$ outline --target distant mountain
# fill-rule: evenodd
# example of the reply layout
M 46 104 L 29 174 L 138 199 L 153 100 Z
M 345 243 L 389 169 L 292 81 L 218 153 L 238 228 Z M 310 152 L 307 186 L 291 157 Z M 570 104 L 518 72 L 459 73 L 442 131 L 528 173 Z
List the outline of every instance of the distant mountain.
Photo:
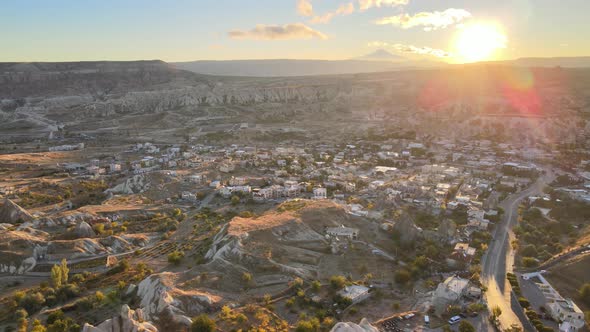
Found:
M 398 55 L 395 55 L 383 49 L 379 49 L 367 55 L 366 55 L 355 58 L 355 60 L 376 61 L 403 61 L 408 59 Z
M 585 56 L 583 57 L 554 57 L 550 58 L 536 57 L 520 58 L 513 60 L 499 61 L 493 63 L 498 63 L 522 67 L 554 67 L 577 68 L 585 68 L 590 67 L 590 56 Z
M 446 65 L 442 63 L 423 61 L 416 62 L 408 61 L 370 61 L 354 59 L 350 60 L 299 60 L 278 59 L 274 60 L 250 60 L 202 61 L 182 62 L 172 63 L 176 68 L 190 71 L 201 74 L 224 76 L 278 77 L 303 76 L 328 75 L 366 73 L 401 70 L 405 69 L 428 68 L 436 67 Z

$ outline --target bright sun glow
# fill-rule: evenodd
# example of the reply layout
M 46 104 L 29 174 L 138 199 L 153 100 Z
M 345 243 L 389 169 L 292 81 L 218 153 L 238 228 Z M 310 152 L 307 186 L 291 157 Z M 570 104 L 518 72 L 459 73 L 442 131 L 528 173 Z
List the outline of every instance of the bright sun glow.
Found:
M 457 61 L 462 62 L 473 62 L 493 59 L 495 51 L 506 47 L 507 39 L 501 28 L 495 24 L 483 23 L 475 23 L 464 27 L 459 30 L 455 39 L 454 54 Z

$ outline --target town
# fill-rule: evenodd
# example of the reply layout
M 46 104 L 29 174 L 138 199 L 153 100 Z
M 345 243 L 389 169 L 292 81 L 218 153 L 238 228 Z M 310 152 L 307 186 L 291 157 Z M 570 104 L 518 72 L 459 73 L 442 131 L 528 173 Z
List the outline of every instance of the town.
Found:
M 59 139 L 69 144 L 47 144 L 47 152 L 25 152 L 1 156 L 2 179 L 0 183 L 2 228 L 0 248 L 6 255 L 1 261 L 2 307 L 0 325 L 9 321 L 16 311 L 20 321 L 46 316 L 49 329 L 71 328 L 89 332 L 111 331 L 120 319 L 141 331 L 164 329 L 180 329 L 214 320 L 222 330 L 261 326 L 270 330 L 338 330 L 351 323 L 367 331 L 430 331 L 472 327 L 479 332 L 492 327 L 508 330 L 535 328 L 540 331 L 581 331 L 586 325 L 584 313 L 578 305 L 578 289 L 586 294 L 581 301 L 587 301 L 590 290 L 584 271 L 590 249 L 587 236 L 575 230 L 583 228 L 590 204 L 590 159 L 566 167 L 558 161 L 564 152 L 539 146 L 500 143 L 490 140 L 437 139 L 409 132 L 398 138 L 375 140 L 370 137 L 337 143 L 221 144 L 193 142 L 191 138 L 177 144 L 144 142 L 106 148 L 70 139 Z M 581 277 L 574 284 L 560 271 L 570 268 Z M 539 226 L 556 233 L 537 235 Z M 563 295 L 551 284 L 563 285 Z M 582 260 L 565 266 L 573 258 Z

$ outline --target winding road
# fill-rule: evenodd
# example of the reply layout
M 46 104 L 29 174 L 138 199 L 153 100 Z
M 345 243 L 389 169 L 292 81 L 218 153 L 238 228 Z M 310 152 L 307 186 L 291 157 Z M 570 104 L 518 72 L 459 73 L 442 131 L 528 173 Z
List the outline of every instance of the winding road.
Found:
M 519 204 L 524 199 L 529 196 L 541 194 L 545 186 L 553 177 L 551 172 L 547 172 L 528 188 L 520 192 L 513 194 L 499 204 L 505 211 L 502 221 L 497 227 L 487 253 L 482 260 L 482 265 L 481 280 L 483 285 L 487 287 L 485 296 L 490 312 L 495 306 L 500 307 L 502 313 L 499 318 L 500 325 L 502 329 L 506 329 L 514 325 L 521 327 L 526 331 L 530 330 L 532 327 L 524 315 L 516 299 L 512 296 L 511 289 L 507 284 L 506 273 L 512 271 L 514 261 L 514 257 L 510 243 L 512 228 L 517 221 Z

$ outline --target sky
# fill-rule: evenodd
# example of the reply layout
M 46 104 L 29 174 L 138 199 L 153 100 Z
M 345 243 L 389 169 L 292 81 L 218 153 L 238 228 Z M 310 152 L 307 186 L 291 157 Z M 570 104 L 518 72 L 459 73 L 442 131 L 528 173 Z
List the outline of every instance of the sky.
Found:
M 5 0 L 0 3 L 0 62 L 162 59 L 167 61 L 254 59 L 350 59 L 381 49 L 411 59 L 424 59 L 451 62 L 466 62 L 534 57 L 590 56 L 590 25 L 586 16 L 590 9 L 590 1 L 585 0 L 295 0 L 61 0 Z

